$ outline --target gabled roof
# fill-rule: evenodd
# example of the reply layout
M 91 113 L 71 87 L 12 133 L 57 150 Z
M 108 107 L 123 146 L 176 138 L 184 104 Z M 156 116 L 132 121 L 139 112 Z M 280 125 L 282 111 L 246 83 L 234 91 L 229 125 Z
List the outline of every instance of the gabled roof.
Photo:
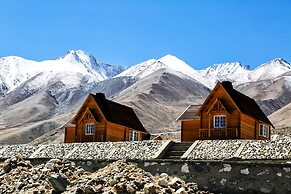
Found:
M 255 101 L 255 100 L 241 93 L 234 89 L 230 81 L 225 81 L 221 83 L 219 82 L 216 84 L 221 84 L 222 86 L 234 102 L 241 112 L 250 116 L 273 126 L 274 127 L 272 123 L 269 120 Z
M 198 111 L 201 106 L 202 105 L 191 105 L 189 106 L 185 109 L 185 111 L 175 120 L 178 121 L 183 120 L 187 120 L 200 119 L 200 118 L 197 114 Z
M 132 108 L 106 99 L 104 94 L 102 93 L 98 93 L 94 94 L 90 94 L 93 98 L 97 104 L 105 118 L 108 122 L 110 122 L 118 124 L 137 130 L 147 133 L 148 133 L 145 129 L 140 121 Z

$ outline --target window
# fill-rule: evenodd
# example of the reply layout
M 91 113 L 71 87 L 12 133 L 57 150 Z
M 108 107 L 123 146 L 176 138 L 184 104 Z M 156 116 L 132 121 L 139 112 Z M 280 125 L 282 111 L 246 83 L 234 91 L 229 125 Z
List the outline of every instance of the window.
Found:
M 218 116 L 214 116 L 214 120 L 213 122 L 214 128 L 225 128 L 226 124 L 226 119 L 225 115 L 220 115 Z
M 86 124 L 86 129 L 85 134 L 88 135 L 94 135 L 94 124 Z
M 132 141 L 138 141 L 139 139 L 139 132 L 134 131 L 130 131 L 129 140 Z
M 260 124 L 259 127 L 259 135 L 265 137 L 269 136 L 268 135 L 268 126 L 264 124 Z

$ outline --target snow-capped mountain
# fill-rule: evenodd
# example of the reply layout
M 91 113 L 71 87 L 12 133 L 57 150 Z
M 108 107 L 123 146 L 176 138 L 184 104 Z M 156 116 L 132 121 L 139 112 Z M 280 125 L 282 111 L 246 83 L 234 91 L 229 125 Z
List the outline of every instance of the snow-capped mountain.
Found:
M 289 63 L 285 60 L 281 58 L 277 58 L 261 65 L 252 71 L 250 72 L 248 76 L 250 81 L 257 81 L 264 80 L 273 79 L 289 71 L 291 71 L 291 64 Z
M 211 81 L 210 81 L 204 77 L 196 70 L 180 59 L 174 56 L 168 54 L 168 55 L 165 56 L 159 59 L 151 59 L 141 63 L 135 65 L 130 67 L 123 72 L 116 76 L 129 76 L 133 77 L 142 78 L 160 69 L 168 68 L 182 73 L 191 77 L 195 79 L 208 87 L 212 86 L 211 85 Z
M 283 74 L 287 72 L 291 71 L 291 65 L 285 60 L 281 58 L 277 58 L 261 65 L 254 70 L 250 70 L 249 66 L 244 66 L 238 62 L 232 62 L 226 63 L 216 64 L 205 69 L 199 71 L 201 75 L 215 82 L 218 81 L 222 81 L 227 80 L 232 81 L 234 85 L 237 85 L 250 82 L 254 82 L 264 80 L 274 79 Z
M 248 75 L 250 72 L 250 68 L 247 66 L 243 66 L 241 63 L 237 62 L 229 62 L 227 63 L 215 64 L 203 70 L 200 70 L 201 75 L 207 78 L 209 78 L 213 80 L 218 81 L 228 80 L 232 81 L 234 85 L 236 84 L 235 82 L 241 83 L 242 82 L 246 82 L 248 81 L 248 77 L 244 75 Z
M 10 92 L 23 83 L 32 78 L 36 76 L 40 77 L 33 83 L 40 86 L 46 83 L 51 79 L 55 77 L 62 77 L 62 73 L 64 75 L 63 83 L 72 87 L 77 85 L 80 83 L 78 77 L 76 80 L 77 75 L 82 75 L 87 77 L 88 82 L 101 81 L 113 76 L 119 73 L 123 70 L 121 66 L 116 66 L 104 63 L 98 63 L 94 57 L 81 50 L 70 50 L 66 55 L 55 60 L 47 60 L 39 62 L 34 61 L 25 59 L 20 57 L 12 56 L 0 58 L 0 94 L 5 94 Z M 71 75 L 71 79 L 69 76 L 66 75 Z

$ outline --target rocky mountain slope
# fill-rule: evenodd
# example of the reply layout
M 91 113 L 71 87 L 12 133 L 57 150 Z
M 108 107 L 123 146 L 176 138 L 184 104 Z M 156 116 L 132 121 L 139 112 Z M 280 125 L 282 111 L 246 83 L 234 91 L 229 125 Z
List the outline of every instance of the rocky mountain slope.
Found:
M 269 114 L 269 119 L 274 123 L 276 128 L 286 127 L 290 127 L 291 125 L 291 103 L 288 104 L 280 109 L 274 112 L 270 115 Z M 289 134 L 291 134 L 291 131 L 289 131 Z
M 139 117 L 146 128 L 152 133 L 171 131 L 176 131 L 180 128 L 178 123 L 175 120 L 189 104 L 201 104 L 208 94 L 209 93 L 209 89 L 194 79 L 186 75 L 168 68 L 169 69 L 161 69 L 141 79 L 126 89 L 121 92 L 113 99 L 115 100 L 133 107 Z
M 25 90 L 25 84 L 17 88 L 12 92 L 1 98 L 0 103 L 1 110 L 0 115 L 0 142 L 5 143 L 13 142 L 16 143 L 27 143 L 33 141 L 37 138 L 42 136 L 49 141 L 54 138 L 59 139 L 58 137 L 60 134 L 58 128 L 70 119 L 76 112 L 90 92 L 93 93 L 97 91 L 105 93 L 108 98 L 112 98 L 120 92 L 137 81 L 133 78 L 127 77 L 119 77 L 117 78 L 113 78 L 98 82 L 89 83 L 85 82 L 76 87 L 68 88 L 61 82 L 54 82 L 45 86 L 40 90 L 29 91 L 31 90 Z M 52 137 L 55 133 L 56 137 Z
M 243 93 L 255 99 L 259 104 L 266 114 L 268 115 L 281 108 L 291 102 L 291 71 L 290 73 L 286 73 L 277 77 L 273 79 L 262 80 L 260 81 L 250 82 L 238 85 L 237 88 L 239 90 Z

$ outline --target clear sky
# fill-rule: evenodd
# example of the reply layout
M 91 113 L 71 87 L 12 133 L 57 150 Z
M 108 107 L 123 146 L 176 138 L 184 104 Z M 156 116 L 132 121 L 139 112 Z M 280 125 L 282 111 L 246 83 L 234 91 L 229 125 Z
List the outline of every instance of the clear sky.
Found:
M 93 55 L 100 61 L 128 66 L 152 58 L 159 58 L 167 54 L 171 54 L 180 58 L 197 69 L 201 69 L 216 63 L 238 61 L 245 65 L 249 65 L 253 68 L 273 58 L 282 57 L 291 63 L 291 0 L 226 0 L 222 1 L 212 0 L 191 1 L 181 0 L 118 0 L 114 1 L 108 0 L 24 0 L 0 0 L 0 56 L 15 55 L 38 61 L 55 58 L 66 54 L 67 50 L 82 49 Z

